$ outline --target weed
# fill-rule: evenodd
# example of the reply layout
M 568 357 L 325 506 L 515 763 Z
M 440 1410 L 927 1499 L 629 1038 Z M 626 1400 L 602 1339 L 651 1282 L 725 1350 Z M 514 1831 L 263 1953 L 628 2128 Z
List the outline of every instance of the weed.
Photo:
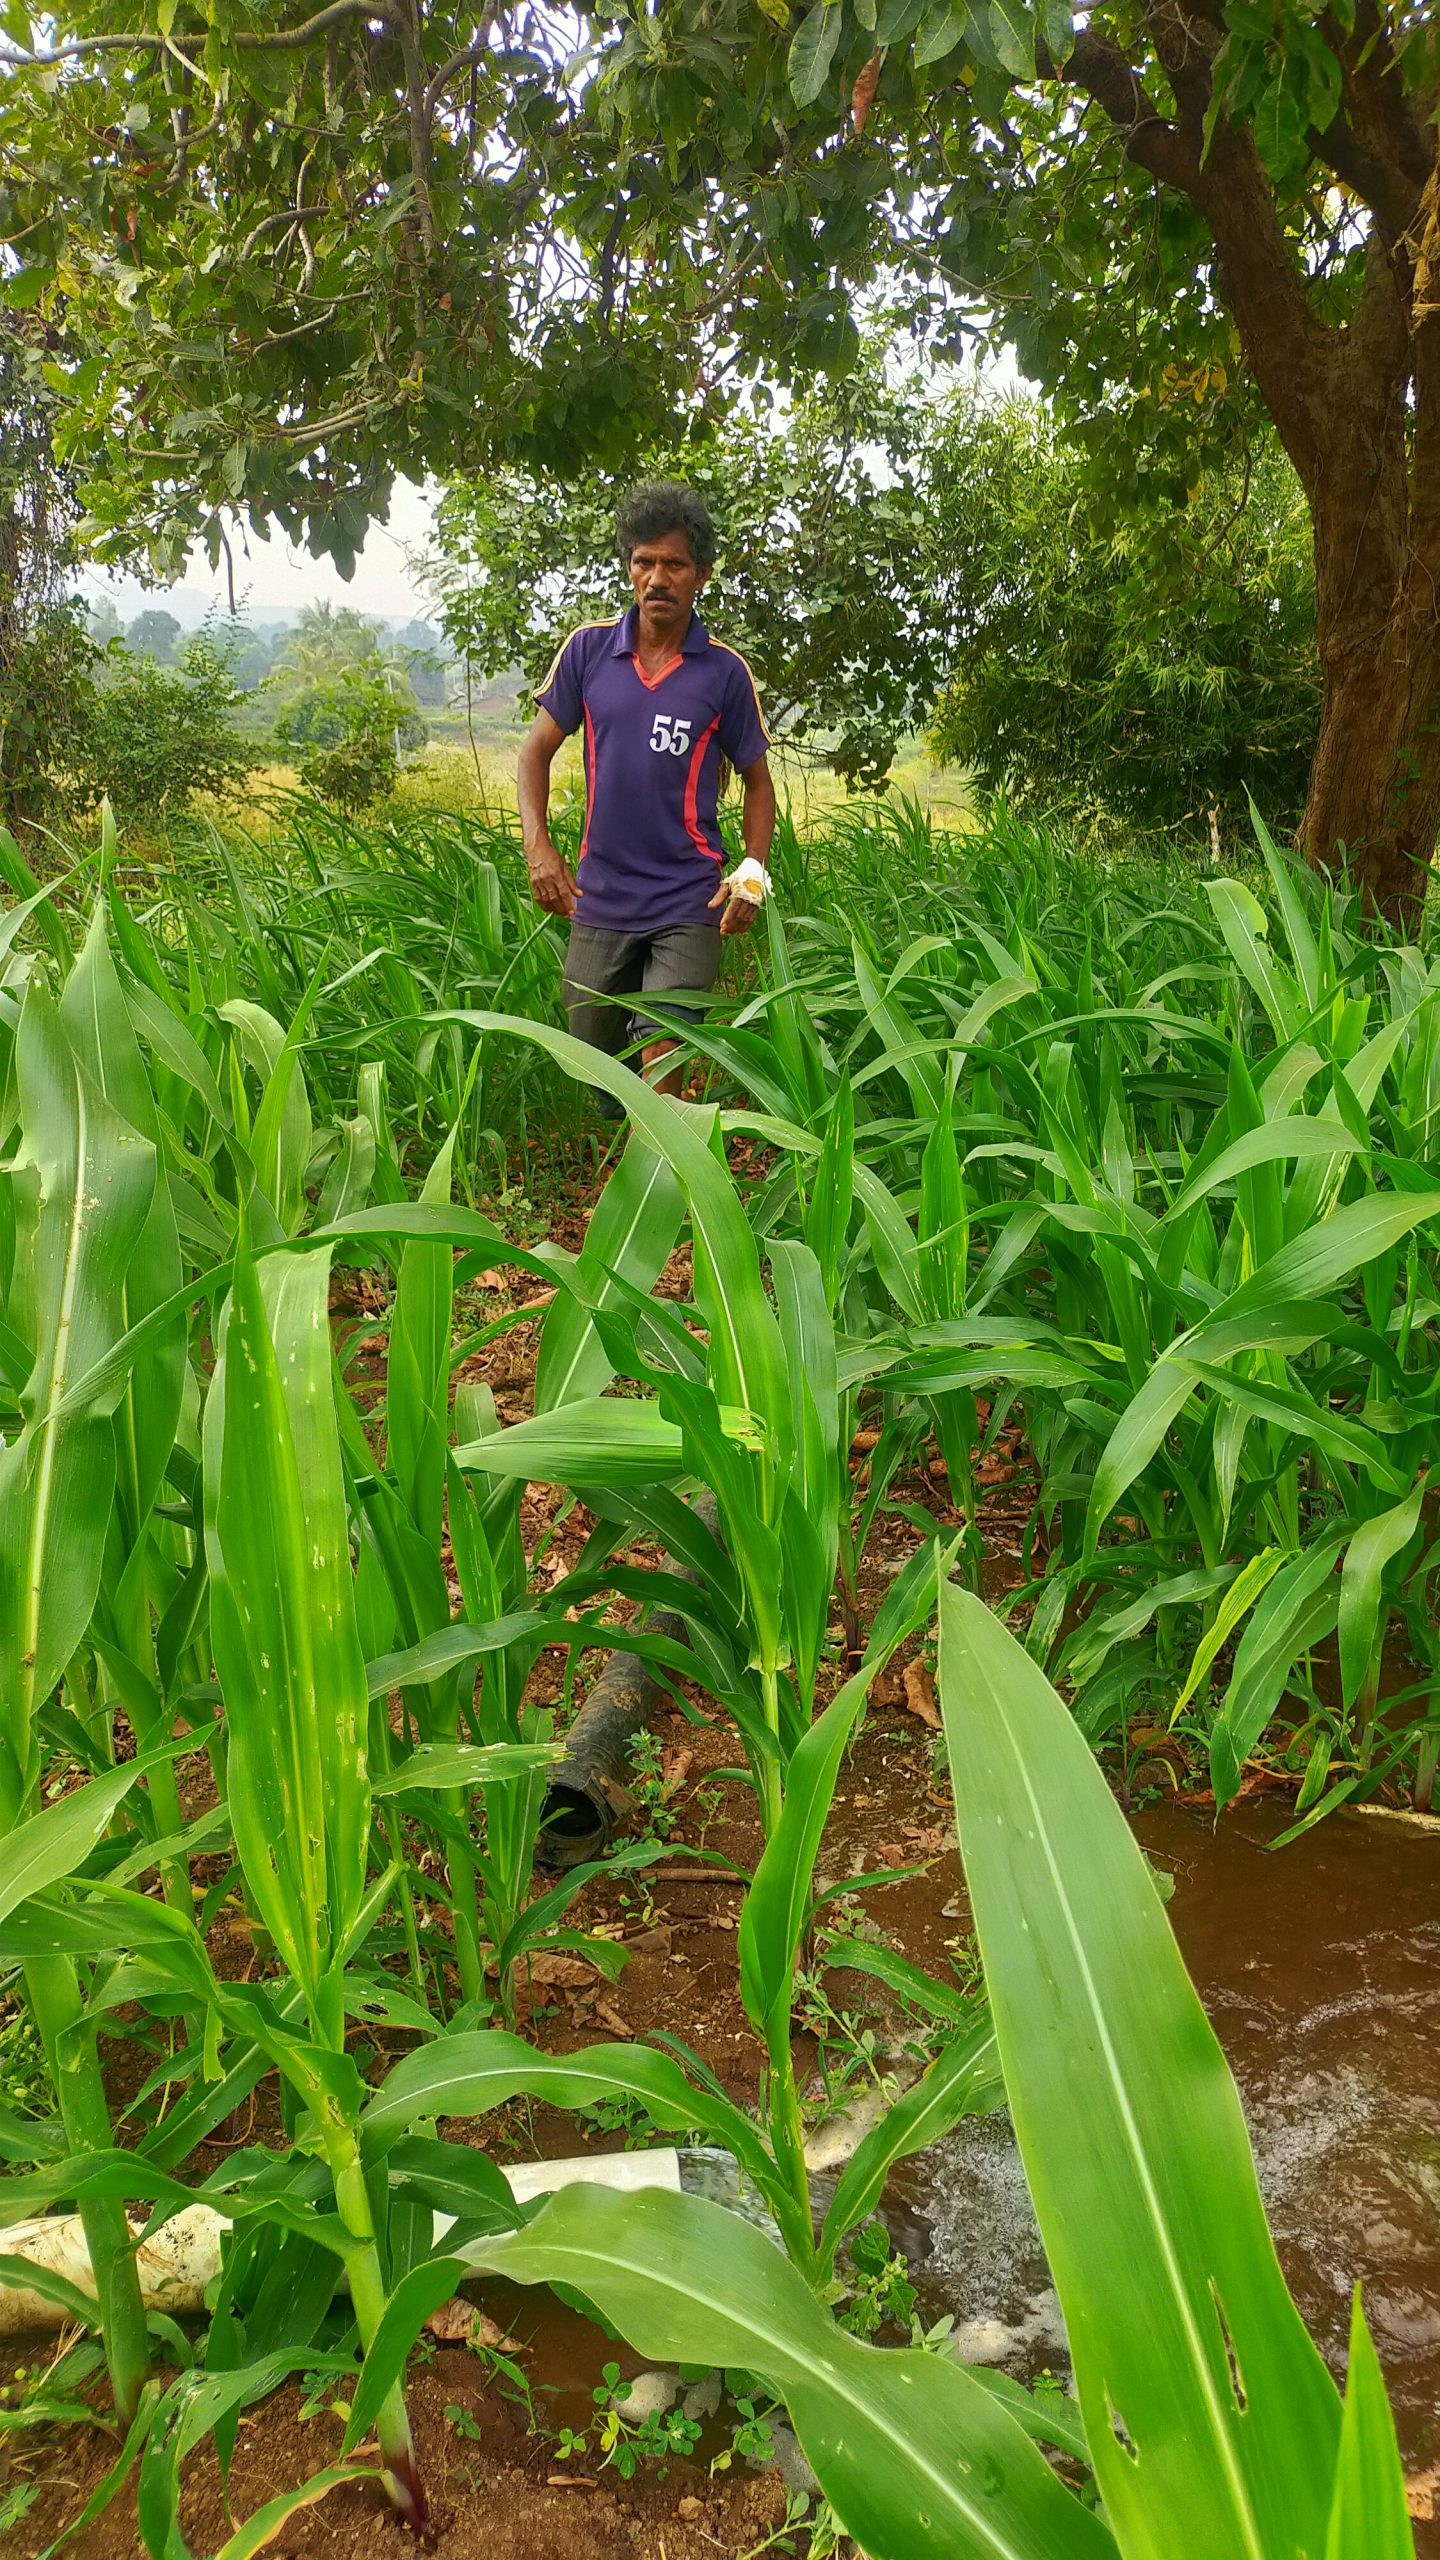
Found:
M 664 1748 L 658 1735 L 643 1727 L 631 1740 L 627 1754 L 631 1775 L 631 1791 L 634 1795 L 645 1835 L 662 1843 L 670 1839 L 676 1826 L 672 1800 L 678 1791 L 665 1775 Z
M 26 2119 L 40 2118 L 52 2111 L 49 2078 L 40 2037 L 27 2007 L 18 2001 L 0 2025 L 0 2102 Z
M 840 2324 L 854 2336 L 870 2339 L 888 2325 L 910 2334 L 918 2300 L 917 2290 L 910 2280 L 908 2261 L 893 2245 L 883 2223 L 877 2217 L 851 2234 L 847 2247 L 849 2282 L 840 2295 L 837 2311 Z
M 607 2464 L 629 2481 L 643 2462 L 657 2465 L 657 2476 L 663 2480 L 673 2459 L 692 2455 L 703 2431 L 699 2421 L 686 2418 L 680 2410 L 652 2411 L 635 2423 L 625 2417 L 624 2404 L 633 2386 L 622 2381 L 618 2365 L 607 2362 L 593 2396 L 598 2417 L 594 2423 L 596 2447 Z

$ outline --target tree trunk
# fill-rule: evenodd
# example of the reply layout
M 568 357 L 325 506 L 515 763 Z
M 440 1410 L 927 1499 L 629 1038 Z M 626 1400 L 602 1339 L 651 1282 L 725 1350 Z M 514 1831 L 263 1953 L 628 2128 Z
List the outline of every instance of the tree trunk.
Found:
M 1352 342 L 1337 370 L 1325 439 L 1305 474 L 1314 530 L 1318 646 L 1322 676 L 1321 722 L 1298 843 L 1312 862 L 1347 874 L 1368 913 L 1411 936 L 1418 929 L 1440 828 L 1440 521 L 1428 482 L 1434 459 L 1434 386 L 1421 376 L 1407 400 L 1404 368 L 1394 362 L 1366 365 L 1361 346 Z
M 1370 622 L 1320 631 L 1323 686 L 1321 721 L 1299 841 L 1312 862 L 1348 872 L 1369 912 L 1411 936 L 1418 928 L 1440 825 L 1440 625 L 1434 605 L 1423 606 L 1406 580 L 1379 630 Z

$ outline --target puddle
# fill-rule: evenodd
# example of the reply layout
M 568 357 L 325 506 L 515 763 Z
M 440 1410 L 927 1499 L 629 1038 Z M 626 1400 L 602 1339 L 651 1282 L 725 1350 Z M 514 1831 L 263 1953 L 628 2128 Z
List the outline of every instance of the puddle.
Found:
M 1169 1917 L 1239 2084 L 1276 2245 L 1295 2300 L 1337 2377 L 1343 2373 L 1352 2285 L 1358 2278 L 1392 2397 L 1408 2473 L 1423 2476 L 1440 2463 L 1440 1839 L 1383 1821 L 1339 1817 L 1273 1857 L 1265 1849 L 1287 1817 L 1260 1804 L 1239 1806 L 1214 1833 L 1206 1816 L 1168 1805 L 1138 1815 L 1135 1830 L 1155 1862 L 1176 1876 Z M 961 2128 L 911 2169 L 895 2203 L 929 2218 L 928 2248 L 918 2271 L 927 2316 L 953 2313 L 965 2352 L 1032 2378 L 1044 2368 L 1068 2374 L 1063 2327 L 1007 2121 L 992 2119 Z M 1440 2556 L 1440 2526 L 1420 2525 L 1420 2551 Z

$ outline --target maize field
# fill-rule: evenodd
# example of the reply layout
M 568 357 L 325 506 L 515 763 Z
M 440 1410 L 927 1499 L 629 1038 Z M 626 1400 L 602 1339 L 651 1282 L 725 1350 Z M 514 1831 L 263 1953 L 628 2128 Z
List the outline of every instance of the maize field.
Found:
M 557 1028 L 560 951 L 503 828 L 434 818 L 377 843 L 311 812 L 280 848 L 199 847 L 170 873 L 129 867 L 115 839 L 41 881 L 7 843 L 0 943 L 0 1968 L 42 2058 L 35 2104 L 0 2103 L 8 2221 L 79 2215 L 80 2273 L 1 2253 L 0 2281 L 44 2296 L 65 2323 L 44 2391 L 2 2413 L 8 2444 L 63 2421 L 111 2430 L 103 2472 L 62 2536 L 79 2553 L 108 2509 L 152 2560 L 245 2560 L 322 2501 L 370 2497 L 418 2537 L 443 2527 L 406 2403 L 426 2322 L 472 2280 L 559 2289 L 647 2359 L 757 2377 L 796 2434 L 839 2548 L 890 2560 L 1396 2560 L 1415 2549 L 1387 2393 L 1358 2292 L 1343 2393 L 1291 2303 L 1266 2223 L 1237 2092 L 1116 1795 L 1158 1735 L 1219 1820 L 1259 1773 L 1286 1794 L 1288 1838 L 1363 1800 L 1431 1812 L 1440 1750 L 1439 1522 L 1428 1479 L 1440 1442 L 1440 956 L 1364 933 L 1350 904 L 1260 841 L 1244 877 L 1084 862 L 1005 816 L 951 845 L 905 808 L 782 842 L 747 972 L 685 1037 L 697 1100 L 681 1106 Z M 576 1696 L 619 1647 L 728 1734 L 755 1837 L 732 1943 L 756 2092 L 742 2104 L 678 2037 L 562 2043 L 537 2018 L 532 1986 L 556 1956 L 614 1971 L 618 1950 L 583 1922 L 593 1866 L 545 1869 L 545 1794 Z M 964 1983 L 927 1981 L 880 1942 L 866 1960 L 928 2012 L 926 2062 L 824 2182 L 810 2163 L 798 2007 L 836 1881 L 836 1794 L 881 1680 L 931 1654 L 977 1957 Z M 1032 2388 L 924 2342 L 882 2343 L 846 2315 L 887 2179 L 966 2116 L 1008 2108 L 1069 2334 L 1075 2394 Z M 690 2136 L 731 2157 L 752 2218 L 696 2194 L 575 2184 L 519 2201 L 489 2139 L 526 2107 L 622 2110 L 647 2140 Z M 197 2544 L 183 2504 L 194 2464 L 230 2461 L 242 2415 L 303 2375 L 338 2394 L 344 2425 L 309 2476 Z M 183 2322 L 142 2297 L 140 2246 L 200 2205 L 222 2219 L 217 2273 Z M 522 1415 L 465 1372 L 525 1322 L 539 1341 Z M 995 1573 L 985 1500 L 1003 1446 L 1025 1517 L 1011 1571 Z M 565 1183 L 589 1213 L 564 1243 L 549 1212 Z M 613 1145 L 587 1096 L 599 1084 L 625 1114 Z

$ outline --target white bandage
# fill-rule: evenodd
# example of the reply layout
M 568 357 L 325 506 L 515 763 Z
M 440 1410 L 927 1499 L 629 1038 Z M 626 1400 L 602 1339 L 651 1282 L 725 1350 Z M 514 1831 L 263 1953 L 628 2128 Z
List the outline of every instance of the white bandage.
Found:
M 725 884 L 732 894 L 743 898 L 753 904 L 760 905 L 771 890 L 772 884 L 770 872 L 754 856 L 746 856 L 728 878 Z

